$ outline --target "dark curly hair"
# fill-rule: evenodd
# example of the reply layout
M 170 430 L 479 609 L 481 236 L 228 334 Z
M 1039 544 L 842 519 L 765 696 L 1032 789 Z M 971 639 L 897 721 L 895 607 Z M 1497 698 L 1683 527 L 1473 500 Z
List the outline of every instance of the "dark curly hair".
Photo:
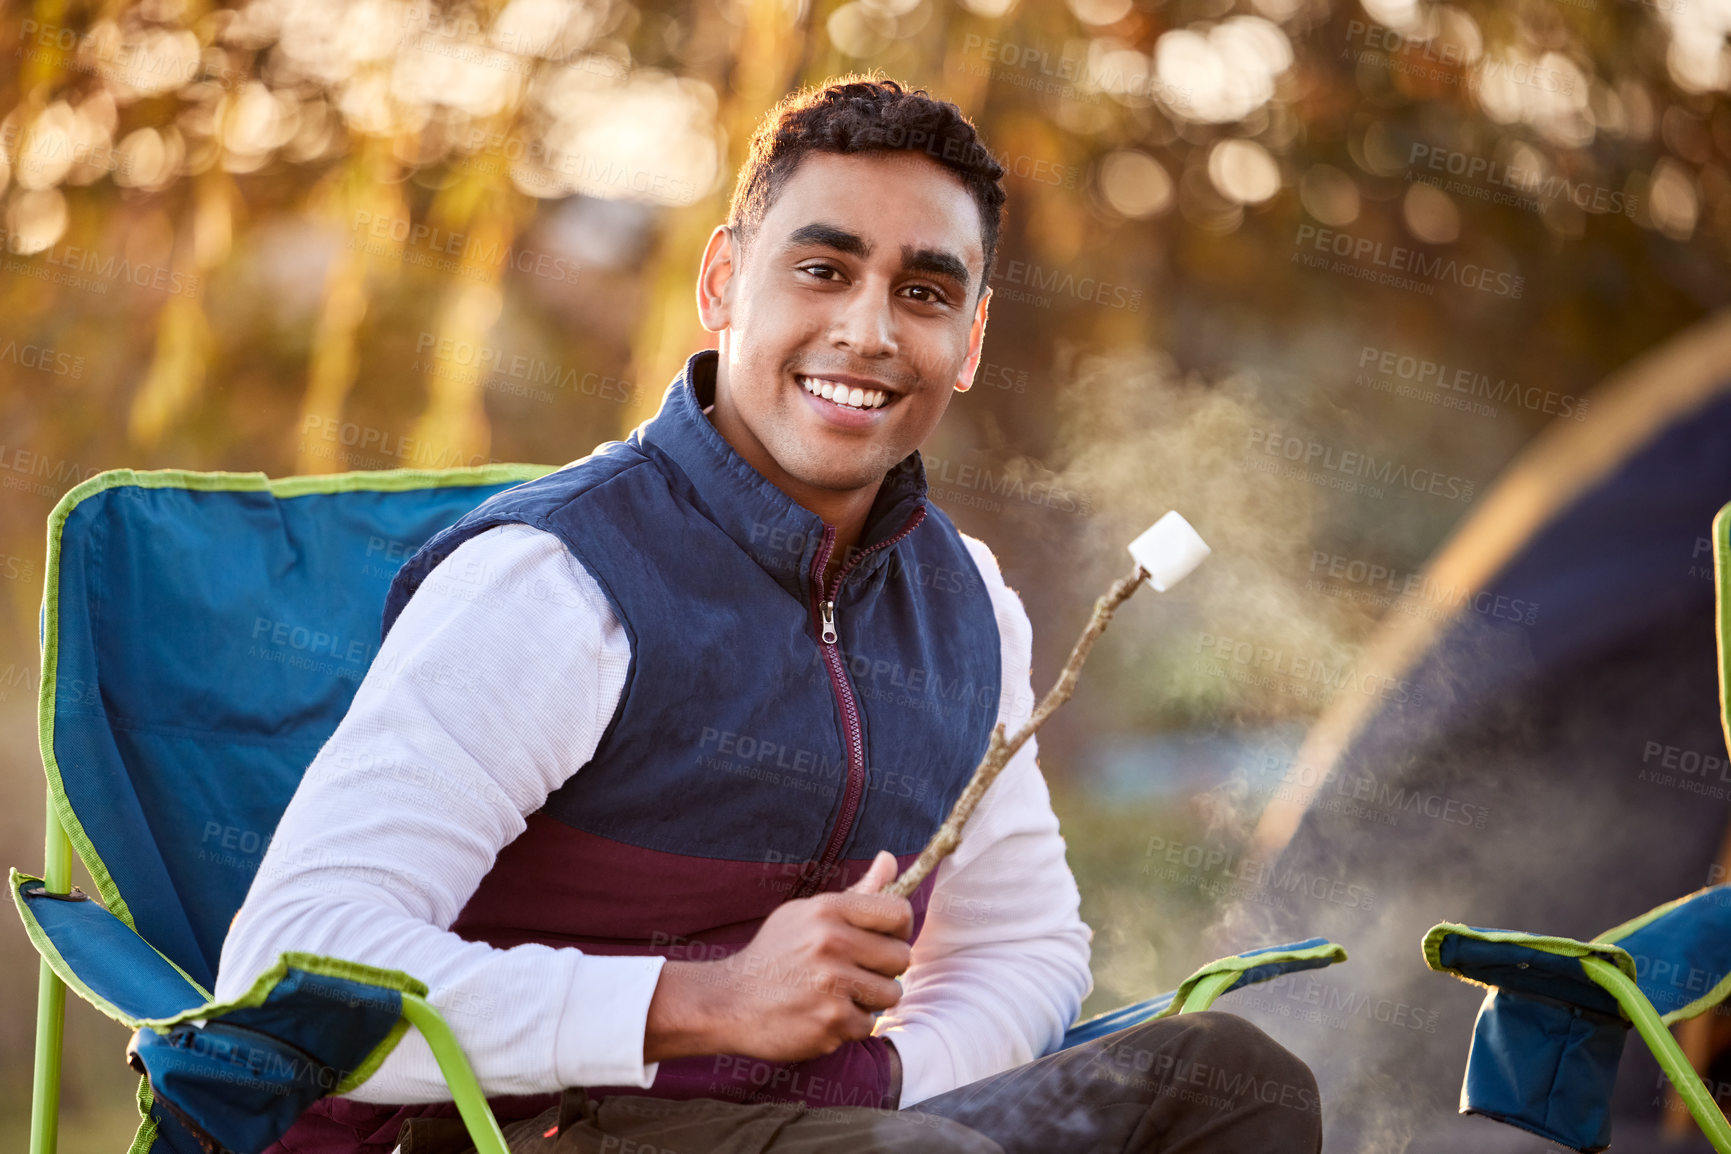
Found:
M 805 156 L 812 152 L 852 154 L 876 151 L 921 151 L 957 174 L 977 205 L 982 224 L 984 267 L 976 302 L 992 274 L 1006 195 L 1001 182 L 1005 170 L 980 140 L 971 122 L 955 104 L 931 97 L 925 89 L 908 89 L 874 71 L 844 75 L 820 89 L 809 87 L 788 95 L 766 114 L 752 138 L 748 159 L 741 167 L 726 219 L 742 252 L 749 245 L 768 210 Z

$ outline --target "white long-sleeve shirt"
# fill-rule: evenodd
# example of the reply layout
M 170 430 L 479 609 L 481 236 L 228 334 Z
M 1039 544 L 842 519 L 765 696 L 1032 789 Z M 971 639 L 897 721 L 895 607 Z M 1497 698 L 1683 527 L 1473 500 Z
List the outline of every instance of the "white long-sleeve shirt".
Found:
M 503 848 L 526 829 L 525 818 L 591 758 L 623 692 L 630 642 L 592 576 L 556 536 L 510 524 L 475 535 L 439 564 L 405 606 L 337 729 L 312 763 L 287 808 L 223 947 L 215 995 L 234 998 L 285 950 L 300 950 L 404 971 L 426 982 L 489 1095 L 542 1093 L 580 1085 L 652 1086 L 659 1065 L 642 1060 L 648 1010 L 663 958 L 595 955 L 532 943 L 503 949 L 461 939 L 449 929 Z M 1079 897 L 1031 738 L 1006 767 L 972 816 L 958 851 L 938 868 L 930 908 L 903 979 L 904 997 L 876 1023 L 902 1057 L 904 1106 L 1037 1057 L 1055 1045 L 1089 991 L 1090 930 L 1079 918 Z M 964 534 L 995 606 L 1003 661 L 999 718 L 1012 735 L 1031 713 L 1031 625 L 986 545 Z M 407 1103 L 450 1100 L 429 1047 L 411 1030 L 377 1072 L 351 1095 L 369 1103 Z

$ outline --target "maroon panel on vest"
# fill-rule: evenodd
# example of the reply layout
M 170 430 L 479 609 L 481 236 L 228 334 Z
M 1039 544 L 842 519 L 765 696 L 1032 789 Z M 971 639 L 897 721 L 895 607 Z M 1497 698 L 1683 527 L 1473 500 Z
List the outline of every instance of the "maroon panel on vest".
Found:
M 504 849 L 451 928 L 463 938 L 505 948 L 530 942 L 609 955 L 659 955 L 678 960 L 705 961 L 728 956 L 747 944 L 766 915 L 788 898 L 805 863 L 723 861 L 646 850 L 574 829 L 537 813 L 528 817 L 528 830 Z M 585 1087 L 592 1099 L 621 1093 L 680 1099 L 709 1097 L 741 1102 L 803 1101 L 813 1107 L 884 1106 L 891 1079 L 886 1041 L 873 1037 L 803 1063 L 777 1063 L 726 1054 L 662 1061 L 653 1087 Z M 456 1115 L 452 1104 L 376 1105 L 331 1096 L 315 1104 L 266 1154 L 389 1154 L 402 1121 L 412 1117 Z M 557 1102 L 557 1094 L 488 1099 L 501 1123 L 534 1116 Z M 844 860 L 823 890 L 843 890 L 864 875 L 870 860 Z M 912 897 L 915 940 L 922 928 L 936 878 L 930 875 Z M 917 855 L 897 858 L 904 870 Z
M 720 860 L 645 849 L 582 831 L 540 813 L 529 815 L 525 832 L 504 848 L 450 929 L 461 937 L 504 948 L 527 943 L 574 947 L 596 954 L 660 955 L 680 960 L 704 961 L 726 956 L 747 944 L 764 917 L 788 898 L 807 864 L 802 862 Z M 870 865 L 869 860 L 842 861 L 822 889 L 839 891 L 854 883 Z M 912 898 L 915 938 L 922 925 L 933 881 L 929 877 Z M 904 869 L 917 855 L 897 859 Z

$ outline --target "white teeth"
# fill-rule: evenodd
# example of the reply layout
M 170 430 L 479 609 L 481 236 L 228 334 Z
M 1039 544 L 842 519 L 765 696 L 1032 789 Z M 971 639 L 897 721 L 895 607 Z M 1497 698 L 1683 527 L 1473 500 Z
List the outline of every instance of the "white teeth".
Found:
M 857 387 L 853 388 L 820 378 L 801 378 L 804 388 L 809 392 L 848 407 L 871 409 L 881 407 L 889 401 L 889 395 L 881 390 L 863 390 Z

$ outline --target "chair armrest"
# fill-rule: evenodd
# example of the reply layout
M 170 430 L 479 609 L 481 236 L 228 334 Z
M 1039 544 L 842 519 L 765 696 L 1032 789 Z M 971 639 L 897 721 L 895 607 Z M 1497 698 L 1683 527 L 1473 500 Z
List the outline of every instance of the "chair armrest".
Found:
M 169 1016 L 209 1001 L 209 993 L 116 916 L 77 890 L 66 896 L 48 893 L 41 878 L 13 869 L 9 875 L 14 902 L 30 942 L 59 979 L 102 1014 L 133 1029 L 144 1019 Z
M 1345 961 L 1348 957 L 1343 946 L 1323 938 L 1312 938 L 1300 942 L 1261 948 L 1215 960 L 1198 969 L 1177 988 L 1175 1000 L 1181 1005 L 1180 1014 L 1208 1009 L 1216 997 L 1232 990 L 1240 989 L 1291 973 L 1323 968 Z
M 1561 937 L 1443 923 L 1431 928 L 1422 942 L 1427 966 L 1490 989 L 1476 1020 L 1462 1088 L 1461 1112 L 1482 1114 L 1578 1150 L 1599 1151 L 1611 1143 L 1610 1101 L 1628 1029 L 1633 1023 L 1718 1151 L 1731 1154 L 1731 1130 L 1668 1030 L 1670 1023 L 1702 1013 L 1731 995 L 1731 887 L 1717 885 L 1677 899 L 1585 942 Z
M 131 1066 L 150 1080 L 151 1101 L 188 1130 L 240 1151 L 262 1150 L 280 1137 L 308 1106 L 327 1094 L 348 1092 L 372 1076 L 411 1023 L 425 1035 L 480 1154 L 506 1154 L 504 1138 L 453 1032 L 425 997 L 425 985 L 403 973 L 303 954 L 286 953 L 240 997 L 221 1004 L 125 923 L 79 891 L 64 895 L 47 893 L 41 878 L 12 870 L 10 880 L 16 906 L 32 944 L 61 981 L 105 1015 L 135 1031 L 126 1053 Z
M 1636 975 L 1635 962 L 1626 950 L 1612 943 L 1588 942 L 1554 936 L 1441 922 L 1428 931 L 1421 945 L 1428 968 L 1489 988 L 1500 988 L 1612 1016 L 1619 1014 L 1615 999 L 1586 974 L 1580 959 L 1594 956 L 1620 969 L 1633 980 Z
M 350 1092 L 374 1073 L 407 1029 L 403 997 L 425 995 L 425 985 L 406 974 L 308 954 L 286 952 L 240 996 L 223 1002 L 205 1002 L 171 1016 L 140 1021 L 126 1052 L 131 1065 L 149 1078 L 154 1100 L 191 1133 L 243 1154 L 261 1151 L 279 1139 L 309 1106 L 328 1094 Z
M 1207 1009 L 1219 995 L 1289 973 L 1329 966 L 1346 960 L 1346 950 L 1339 945 L 1320 937 L 1300 942 L 1262 948 L 1212 961 L 1187 977 L 1176 990 L 1078 1022 L 1067 1031 L 1057 1049 L 1067 1049 L 1124 1028 L 1170 1015 Z
M 313 955 L 287 952 L 242 995 L 227 1002 L 202 1004 L 165 1019 L 142 1021 L 127 1050 L 130 1063 L 149 1078 L 156 1103 L 194 1135 L 243 1154 L 256 1154 L 277 1141 L 306 1109 L 323 1096 L 353 1091 L 377 1070 L 411 1024 L 422 1032 L 433 1052 L 479 1154 L 507 1154 L 504 1138 L 452 1030 L 426 998 L 426 985 L 406 974 Z

